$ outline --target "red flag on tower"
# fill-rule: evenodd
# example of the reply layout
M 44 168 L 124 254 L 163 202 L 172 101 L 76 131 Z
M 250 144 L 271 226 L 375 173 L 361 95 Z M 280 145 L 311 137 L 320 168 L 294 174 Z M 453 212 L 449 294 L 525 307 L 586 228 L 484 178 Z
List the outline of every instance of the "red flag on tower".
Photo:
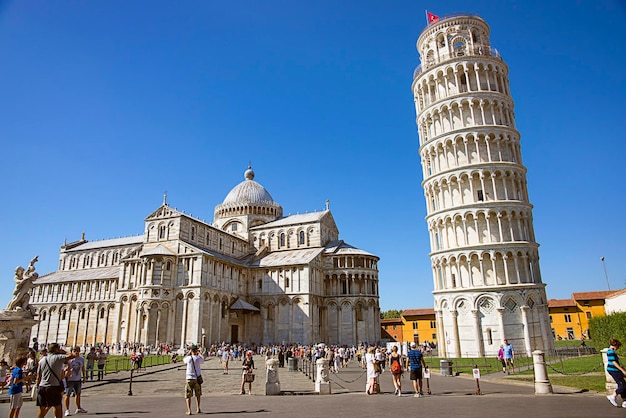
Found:
M 432 24 L 437 22 L 439 20 L 439 16 L 433 14 L 427 11 L 427 16 L 428 24 Z

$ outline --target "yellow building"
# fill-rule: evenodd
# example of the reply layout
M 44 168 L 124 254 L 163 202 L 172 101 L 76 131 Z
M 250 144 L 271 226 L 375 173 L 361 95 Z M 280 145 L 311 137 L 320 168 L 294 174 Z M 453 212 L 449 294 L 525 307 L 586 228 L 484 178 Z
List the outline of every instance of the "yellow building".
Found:
M 605 315 L 605 298 L 615 292 L 611 291 L 595 291 L 591 292 L 580 292 L 572 293 L 572 299 L 550 299 L 548 302 L 552 334 L 555 339 L 574 339 L 589 338 L 589 320 L 593 317 Z
M 403 311 L 402 316 L 404 336 L 403 335 L 404 341 L 411 342 L 415 342 L 418 344 L 422 344 L 425 342 L 437 342 L 436 320 L 435 313 L 433 308 L 422 308 L 420 309 L 408 309 Z

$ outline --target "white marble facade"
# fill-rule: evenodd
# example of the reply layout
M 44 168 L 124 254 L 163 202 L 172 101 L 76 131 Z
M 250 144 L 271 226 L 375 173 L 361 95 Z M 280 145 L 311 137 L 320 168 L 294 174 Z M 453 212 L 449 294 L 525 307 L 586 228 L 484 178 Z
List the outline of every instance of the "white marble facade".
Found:
M 355 344 L 380 340 L 380 333 L 377 256 L 358 249 L 339 239 L 338 229 L 328 207 L 323 211 L 283 217 L 283 209 L 254 178 L 254 172 L 248 167 L 244 181 L 237 185 L 215 209 L 213 223 L 207 223 L 170 207 L 165 198 L 162 205 L 146 218 L 143 236 L 97 241 L 80 240 L 61 246 L 58 270 L 36 280 L 31 299 L 40 320 L 31 333 L 42 342 L 60 342 L 68 345 L 127 342 L 150 344 L 166 343 L 178 347 L 185 343 L 248 342 L 265 343 L 305 343 Z
M 421 63 L 415 70 L 412 88 L 414 94 L 427 213 L 427 222 L 431 245 L 431 259 L 440 356 L 458 357 L 495 356 L 503 339 L 507 338 L 519 353 L 530 354 L 534 349 L 553 350 L 544 283 L 540 274 L 538 248 L 533 229 L 532 208 L 527 191 L 526 168 L 522 163 L 520 135 L 515 126 L 514 105 L 509 89 L 508 68 L 497 50 L 490 46 L 489 27 L 483 19 L 474 15 L 456 15 L 441 18 L 424 29 L 417 42 Z

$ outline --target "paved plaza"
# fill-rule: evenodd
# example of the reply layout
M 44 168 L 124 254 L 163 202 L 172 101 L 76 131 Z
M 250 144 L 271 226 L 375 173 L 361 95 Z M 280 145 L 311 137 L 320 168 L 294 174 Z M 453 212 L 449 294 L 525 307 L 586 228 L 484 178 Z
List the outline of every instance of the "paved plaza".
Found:
M 252 395 L 240 395 L 241 374 L 239 362 L 231 362 L 230 373 L 224 376 L 219 360 L 211 358 L 204 363 L 202 371 L 204 379 L 201 415 L 220 416 L 239 416 L 254 415 L 272 417 L 293 417 L 297 416 L 316 417 L 341 416 L 377 417 L 425 414 L 432 417 L 443 416 L 483 417 L 487 416 L 582 417 L 623 417 L 626 413 L 625 409 L 612 407 L 603 394 L 579 392 L 569 388 L 555 387 L 553 395 L 535 395 L 533 385 L 511 381 L 501 374 L 485 375 L 480 381 L 481 395 L 476 395 L 476 381 L 470 376 L 441 376 L 437 368 L 429 382 L 433 394 L 418 399 L 413 396 L 412 386 L 407 373 L 403 379 L 404 394 L 400 397 L 393 395 L 394 389 L 389 371 L 383 373 L 380 379 L 381 394 L 365 395 L 365 372 L 354 361 L 331 377 L 332 395 L 319 395 L 315 393 L 315 384 L 303 372 L 289 372 L 286 367 L 279 370 L 283 396 L 265 396 L 265 382 L 264 360 L 256 355 L 257 374 Z M 104 381 L 87 382 L 83 387 L 82 406 L 89 411 L 85 416 L 136 418 L 185 416 L 185 404 L 183 394 L 185 375 L 182 363 L 151 367 L 134 374 L 131 387 L 129 371 L 107 375 Z M 36 407 L 34 402 L 25 400 L 20 417 L 36 417 Z M 0 416 L 8 416 L 8 402 L 0 403 Z M 7 400 L 6 390 L 0 400 Z M 71 400 L 72 412 L 76 406 Z M 194 400 L 192 411 L 196 415 Z

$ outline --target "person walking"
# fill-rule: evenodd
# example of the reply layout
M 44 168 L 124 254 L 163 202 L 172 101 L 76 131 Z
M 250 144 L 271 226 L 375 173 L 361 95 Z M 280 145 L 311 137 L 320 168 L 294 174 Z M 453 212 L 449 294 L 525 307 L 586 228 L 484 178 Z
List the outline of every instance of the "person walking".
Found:
M 222 348 L 221 359 L 221 361 L 223 369 L 223 374 L 227 375 L 229 371 L 229 363 L 231 356 L 230 347 L 227 346 Z
M 365 359 L 367 373 L 367 377 L 366 394 L 370 395 L 375 393 L 375 389 L 376 379 L 378 378 L 380 370 L 375 357 L 375 347 L 368 347 Z
M 97 357 L 97 368 L 98 366 L 97 379 L 98 381 L 103 380 L 104 380 L 104 371 L 108 355 L 104 350 L 103 348 L 99 348 L 98 350 Z
M 607 396 L 607 398 L 612 405 L 618 407 L 617 399 L 617 395 L 621 395 L 622 401 L 621 408 L 626 408 L 626 400 L 625 396 L 626 390 L 626 383 L 625 379 L 626 371 L 621 365 L 616 351 L 621 347 L 622 343 L 617 339 L 611 339 L 609 343 L 610 347 L 607 351 L 607 365 L 606 370 L 616 382 L 617 386 L 612 395 Z
M 394 395 L 401 396 L 402 387 L 401 378 L 403 371 L 401 360 L 401 356 L 398 352 L 398 347 L 394 345 L 392 348 L 392 351 L 389 357 L 390 368 L 392 375 L 392 379 L 395 389 Z
M 505 339 L 503 344 L 502 347 L 504 353 L 504 357 L 505 361 L 507 374 L 514 374 L 514 350 L 513 345 L 509 343 L 507 339 Z M 510 372 L 509 370 L 510 367 Z
M 87 413 L 87 411 L 81 407 L 81 397 L 82 383 L 85 382 L 86 376 L 85 359 L 80 356 L 80 347 L 76 346 L 71 350 L 77 356 L 69 361 L 69 375 L 66 379 L 65 404 L 66 409 L 65 414 L 66 417 L 71 415 L 70 408 L 70 399 L 73 394 L 75 396 L 76 414 Z
M 412 380 L 415 393 L 414 397 L 418 397 L 418 398 L 423 396 L 422 387 L 423 370 L 426 366 L 423 356 L 422 352 L 418 350 L 415 342 L 410 342 L 410 349 L 408 353 L 409 366 L 410 370 L 410 380 Z
M 252 351 L 246 351 L 246 356 L 242 363 L 242 379 L 240 395 L 245 395 L 245 383 L 248 383 L 248 389 L 250 396 L 252 393 L 252 383 L 254 380 L 254 368 L 255 370 L 254 361 L 252 355 Z
M 38 364 L 36 383 L 38 387 L 37 405 L 39 408 L 37 418 L 41 418 L 45 417 L 50 409 L 54 409 L 55 418 L 63 418 L 62 398 L 64 386 L 63 387 L 62 377 L 64 365 L 74 358 L 78 356 L 75 352 L 67 353 L 61 349 L 58 343 L 50 343 L 47 350 L 47 354 L 41 358 Z
M 7 384 L 8 378 L 10 377 L 9 372 L 10 371 L 7 360 L 1 359 L 0 362 L 0 394 L 2 394 L 4 389 Z
M 201 386 L 203 382 L 203 379 L 201 375 L 201 366 L 205 360 L 200 354 L 199 349 L 196 345 L 192 345 L 186 356 L 183 359 L 183 363 L 186 364 L 186 373 L 185 396 L 186 406 L 187 408 L 186 415 L 191 415 L 191 397 L 195 394 L 196 399 L 197 413 L 201 413 L 201 405 L 200 407 L 202 391 Z
M 86 368 L 87 374 L 89 378 L 90 381 L 93 381 L 94 377 L 94 369 L 96 362 L 98 359 L 98 355 L 96 351 L 95 347 L 90 347 L 90 351 L 86 357 L 87 361 Z
M 31 391 L 31 385 L 34 381 L 34 377 L 36 373 L 37 361 L 37 353 L 34 351 L 29 349 L 26 359 L 26 363 L 24 367 L 24 373 L 25 377 L 24 380 L 25 386 L 25 390 L 27 393 Z
M 506 364 L 505 360 L 504 355 L 503 345 L 501 344 L 499 348 L 497 356 L 502 366 L 503 373 L 506 373 Z

